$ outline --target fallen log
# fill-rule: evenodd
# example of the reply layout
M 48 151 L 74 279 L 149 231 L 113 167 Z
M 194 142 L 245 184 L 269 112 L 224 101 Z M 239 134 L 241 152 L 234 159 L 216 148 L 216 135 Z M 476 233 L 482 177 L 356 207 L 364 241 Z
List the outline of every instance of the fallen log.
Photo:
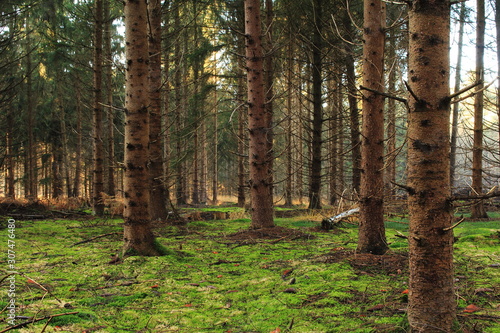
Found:
M 330 230 L 338 224 L 340 223 L 346 218 L 354 214 L 359 212 L 359 206 L 358 208 L 354 208 L 336 215 L 322 220 L 321 227 L 324 230 Z

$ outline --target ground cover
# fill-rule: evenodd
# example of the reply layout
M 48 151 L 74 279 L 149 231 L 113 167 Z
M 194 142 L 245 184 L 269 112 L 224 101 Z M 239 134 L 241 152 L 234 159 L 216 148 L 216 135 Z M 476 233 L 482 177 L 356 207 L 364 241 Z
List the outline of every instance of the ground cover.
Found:
M 355 254 L 357 234 L 356 225 L 346 223 L 326 233 L 319 228 L 323 216 L 311 214 L 276 219 L 278 229 L 247 232 L 250 220 L 240 211 L 238 218 L 192 222 L 184 229 L 158 224 L 155 231 L 159 242 L 169 249 L 169 254 L 162 257 L 147 258 L 139 257 L 120 258 L 122 219 L 85 219 L 75 220 L 55 219 L 16 221 L 16 303 L 16 324 L 27 322 L 18 332 L 217 332 L 406 332 L 407 246 L 403 237 L 408 228 L 404 217 L 388 217 L 387 234 L 391 249 L 385 256 Z M 459 320 L 456 331 L 500 333 L 500 240 L 498 220 L 464 222 L 455 228 L 457 313 Z M 9 301 L 7 255 L 0 262 L 0 286 L 0 305 L 3 310 L 1 331 L 10 328 L 6 321 Z M 8 229 L 1 229 L 3 243 L 7 244 Z M 2 245 L 2 251 L 7 254 L 7 246 Z M 35 319 L 47 319 L 31 323 Z

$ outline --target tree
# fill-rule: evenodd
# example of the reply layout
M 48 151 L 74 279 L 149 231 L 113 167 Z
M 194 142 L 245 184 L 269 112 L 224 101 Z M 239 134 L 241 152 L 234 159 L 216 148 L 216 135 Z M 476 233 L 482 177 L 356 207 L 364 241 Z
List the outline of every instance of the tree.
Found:
M 483 153 L 483 123 L 484 91 L 484 75 L 485 23 L 485 5 L 484 0 L 477 0 L 476 52 L 476 82 L 479 83 L 476 89 L 474 104 L 474 127 L 473 150 L 472 173 L 472 189 L 476 195 L 482 195 Z M 484 202 L 481 200 L 471 207 L 471 218 L 484 218 L 488 217 L 487 213 L 484 206 Z
M 163 175 L 162 136 L 161 105 L 162 74 L 161 65 L 161 59 L 162 55 L 161 48 L 161 36 L 162 32 L 161 27 L 162 15 L 161 4 L 161 0 L 148 0 L 149 20 L 149 97 L 150 101 L 149 108 L 149 115 L 150 119 L 149 126 L 149 161 L 150 195 L 150 216 L 152 220 L 163 219 L 167 217 L 166 189 L 164 185 Z
M 271 118 L 267 114 L 264 84 L 263 62 L 264 58 L 261 37 L 260 0 L 244 0 L 245 16 L 246 54 L 248 96 L 247 104 L 248 108 L 249 146 L 249 178 L 252 222 L 251 228 L 256 229 L 270 227 L 274 227 L 273 213 L 272 174 L 271 166 L 273 157 L 270 139 L 272 135 Z
M 453 255 L 452 206 L 450 201 L 449 156 L 450 149 L 449 142 L 450 105 L 449 88 L 449 36 L 450 2 L 446 0 L 436 1 L 417 0 L 410 4 L 409 19 L 409 88 L 410 92 L 408 130 L 408 201 L 410 217 L 409 245 L 410 257 L 409 296 L 408 319 L 412 332 L 452 332 L 452 327 L 455 317 L 455 295 L 453 283 Z
M 102 78 L 103 70 L 102 71 L 103 58 L 103 0 L 96 0 L 94 14 L 95 20 L 94 25 L 94 52 L 93 67 L 94 81 L 93 112 L 93 159 L 94 163 L 93 178 L 93 207 L 95 215 L 100 216 L 104 215 L 104 204 L 102 194 L 104 191 L 104 160 L 103 133 L 102 125 L 103 127 L 102 84 Z
M 310 174 L 309 201 L 309 209 L 321 209 L 321 189 L 322 153 L 322 129 L 323 121 L 322 74 L 322 46 L 323 42 L 322 38 L 322 11 L 321 0 L 316 0 L 313 2 L 314 18 L 314 30 L 312 40 L 312 98 L 313 106 L 312 129 L 312 144 L 311 142 L 312 157 Z
M 126 0 L 125 5 L 126 84 L 125 109 L 125 155 L 124 164 L 125 168 L 124 191 L 124 254 L 135 254 L 151 256 L 160 254 L 150 225 L 149 208 L 149 193 L 148 162 L 149 120 L 148 107 L 149 103 L 148 84 L 148 64 L 149 60 L 147 30 L 147 6 L 145 1 L 135 0 Z
M 380 0 L 364 0 L 363 58 L 363 88 L 367 88 L 363 92 L 363 108 L 361 160 L 360 213 L 357 251 L 363 253 L 384 254 L 388 249 L 385 234 L 383 206 L 384 184 L 384 157 L 384 98 L 379 92 L 384 91 L 384 55 L 385 33 L 385 4 Z

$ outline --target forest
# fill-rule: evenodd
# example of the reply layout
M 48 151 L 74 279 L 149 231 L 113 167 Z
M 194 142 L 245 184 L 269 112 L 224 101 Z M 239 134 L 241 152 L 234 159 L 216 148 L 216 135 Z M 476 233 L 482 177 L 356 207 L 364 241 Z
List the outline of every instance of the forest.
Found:
M 410 0 L 406 1 L 360 0 L 0 0 L 0 228 L 3 258 L 0 269 L 0 303 L 3 327 L 0 331 L 42 332 L 500 332 L 499 184 L 500 170 L 500 5 L 494 1 Z

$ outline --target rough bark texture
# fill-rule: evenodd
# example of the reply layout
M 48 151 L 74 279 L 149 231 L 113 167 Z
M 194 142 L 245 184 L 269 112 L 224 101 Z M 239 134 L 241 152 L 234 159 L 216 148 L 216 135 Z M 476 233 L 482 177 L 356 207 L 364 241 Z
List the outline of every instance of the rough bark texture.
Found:
M 161 97 L 162 82 L 161 59 L 162 54 L 161 49 L 161 29 L 162 13 L 160 0 L 151 0 L 148 2 L 149 18 L 149 99 L 150 97 L 149 112 L 150 119 L 149 126 L 149 166 L 150 188 L 150 216 L 152 220 L 165 219 L 167 216 L 166 189 L 164 185 L 163 178 L 162 140 Z
M 315 27 L 313 36 L 312 53 L 312 86 L 313 114 L 312 125 L 311 162 L 309 196 L 309 209 L 321 209 L 321 185 L 322 181 L 321 177 L 322 165 L 322 129 L 323 125 L 322 72 L 322 43 L 321 29 L 322 24 L 321 17 L 322 13 L 321 0 L 315 0 L 313 5 L 314 7 L 314 19 Z
M 249 158 L 251 209 L 252 220 L 251 227 L 255 229 L 274 226 L 273 214 L 272 177 L 272 171 L 271 166 L 273 157 L 270 140 L 272 136 L 271 117 L 267 114 L 264 84 L 263 59 L 264 59 L 261 38 L 260 0 L 244 0 L 245 14 L 246 54 L 248 97 L 248 121 L 250 142 L 249 147 Z
M 450 121 L 449 88 L 449 31 L 450 3 L 446 0 L 417 0 L 411 4 L 409 15 L 409 83 L 410 87 L 408 137 L 408 200 L 410 216 L 409 248 L 410 254 L 409 300 L 408 317 L 412 332 L 452 332 L 452 327 L 455 317 L 455 294 L 453 286 L 453 232 L 444 230 L 451 226 L 452 214 L 450 201 L 449 166 L 449 125 Z
M 149 103 L 148 92 L 148 61 L 147 16 L 147 6 L 145 1 L 135 0 L 127 0 L 125 4 L 125 32 L 126 54 L 126 88 L 125 111 L 125 153 L 124 162 L 125 166 L 124 183 L 124 254 L 157 255 L 158 251 L 155 246 L 154 236 L 150 228 L 149 207 L 149 181 L 147 168 L 148 160 L 149 120 L 148 107 Z
M 483 153 L 483 123 L 484 95 L 483 91 L 484 85 L 484 64 L 485 34 L 485 5 L 484 0 L 477 0 L 477 16 L 476 39 L 476 82 L 482 82 L 477 86 L 474 104 L 474 126 L 472 174 L 472 186 L 473 194 L 482 195 Z M 484 218 L 488 217 L 483 201 L 480 201 L 471 207 L 471 218 Z
M 95 19 L 94 26 L 94 38 L 93 81 L 94 88 L 93 105 L 93 182 L 93 195 L 92 193 L 94 215 L 101 216 L 104 214 L 104 204 L 102 194 L 104 190 L 104 154 L 102 132 L 102 120 L 103 116 L 102 95 L 102 68 L 103 51 L 102 47 L 103 43 L 103 5 L 102 0 L 96 0 L 95 3 L 94 15 Z
M 384 160 L 384 99 L 382 95 L 368 91 L 362 91 L 363 111 L 362 131 L 361 162 L 360 211 L 360 220 L 357 251 L 363 253 L 384 254 L 388 248 L 385 235 L 383 208 L 384 184 L 383 174 Z M 384 63 L 385 25 L 385 4 L 380 0 L 364 0 L 363 58 L 363 86 L 376 91 L 384 91 Z

